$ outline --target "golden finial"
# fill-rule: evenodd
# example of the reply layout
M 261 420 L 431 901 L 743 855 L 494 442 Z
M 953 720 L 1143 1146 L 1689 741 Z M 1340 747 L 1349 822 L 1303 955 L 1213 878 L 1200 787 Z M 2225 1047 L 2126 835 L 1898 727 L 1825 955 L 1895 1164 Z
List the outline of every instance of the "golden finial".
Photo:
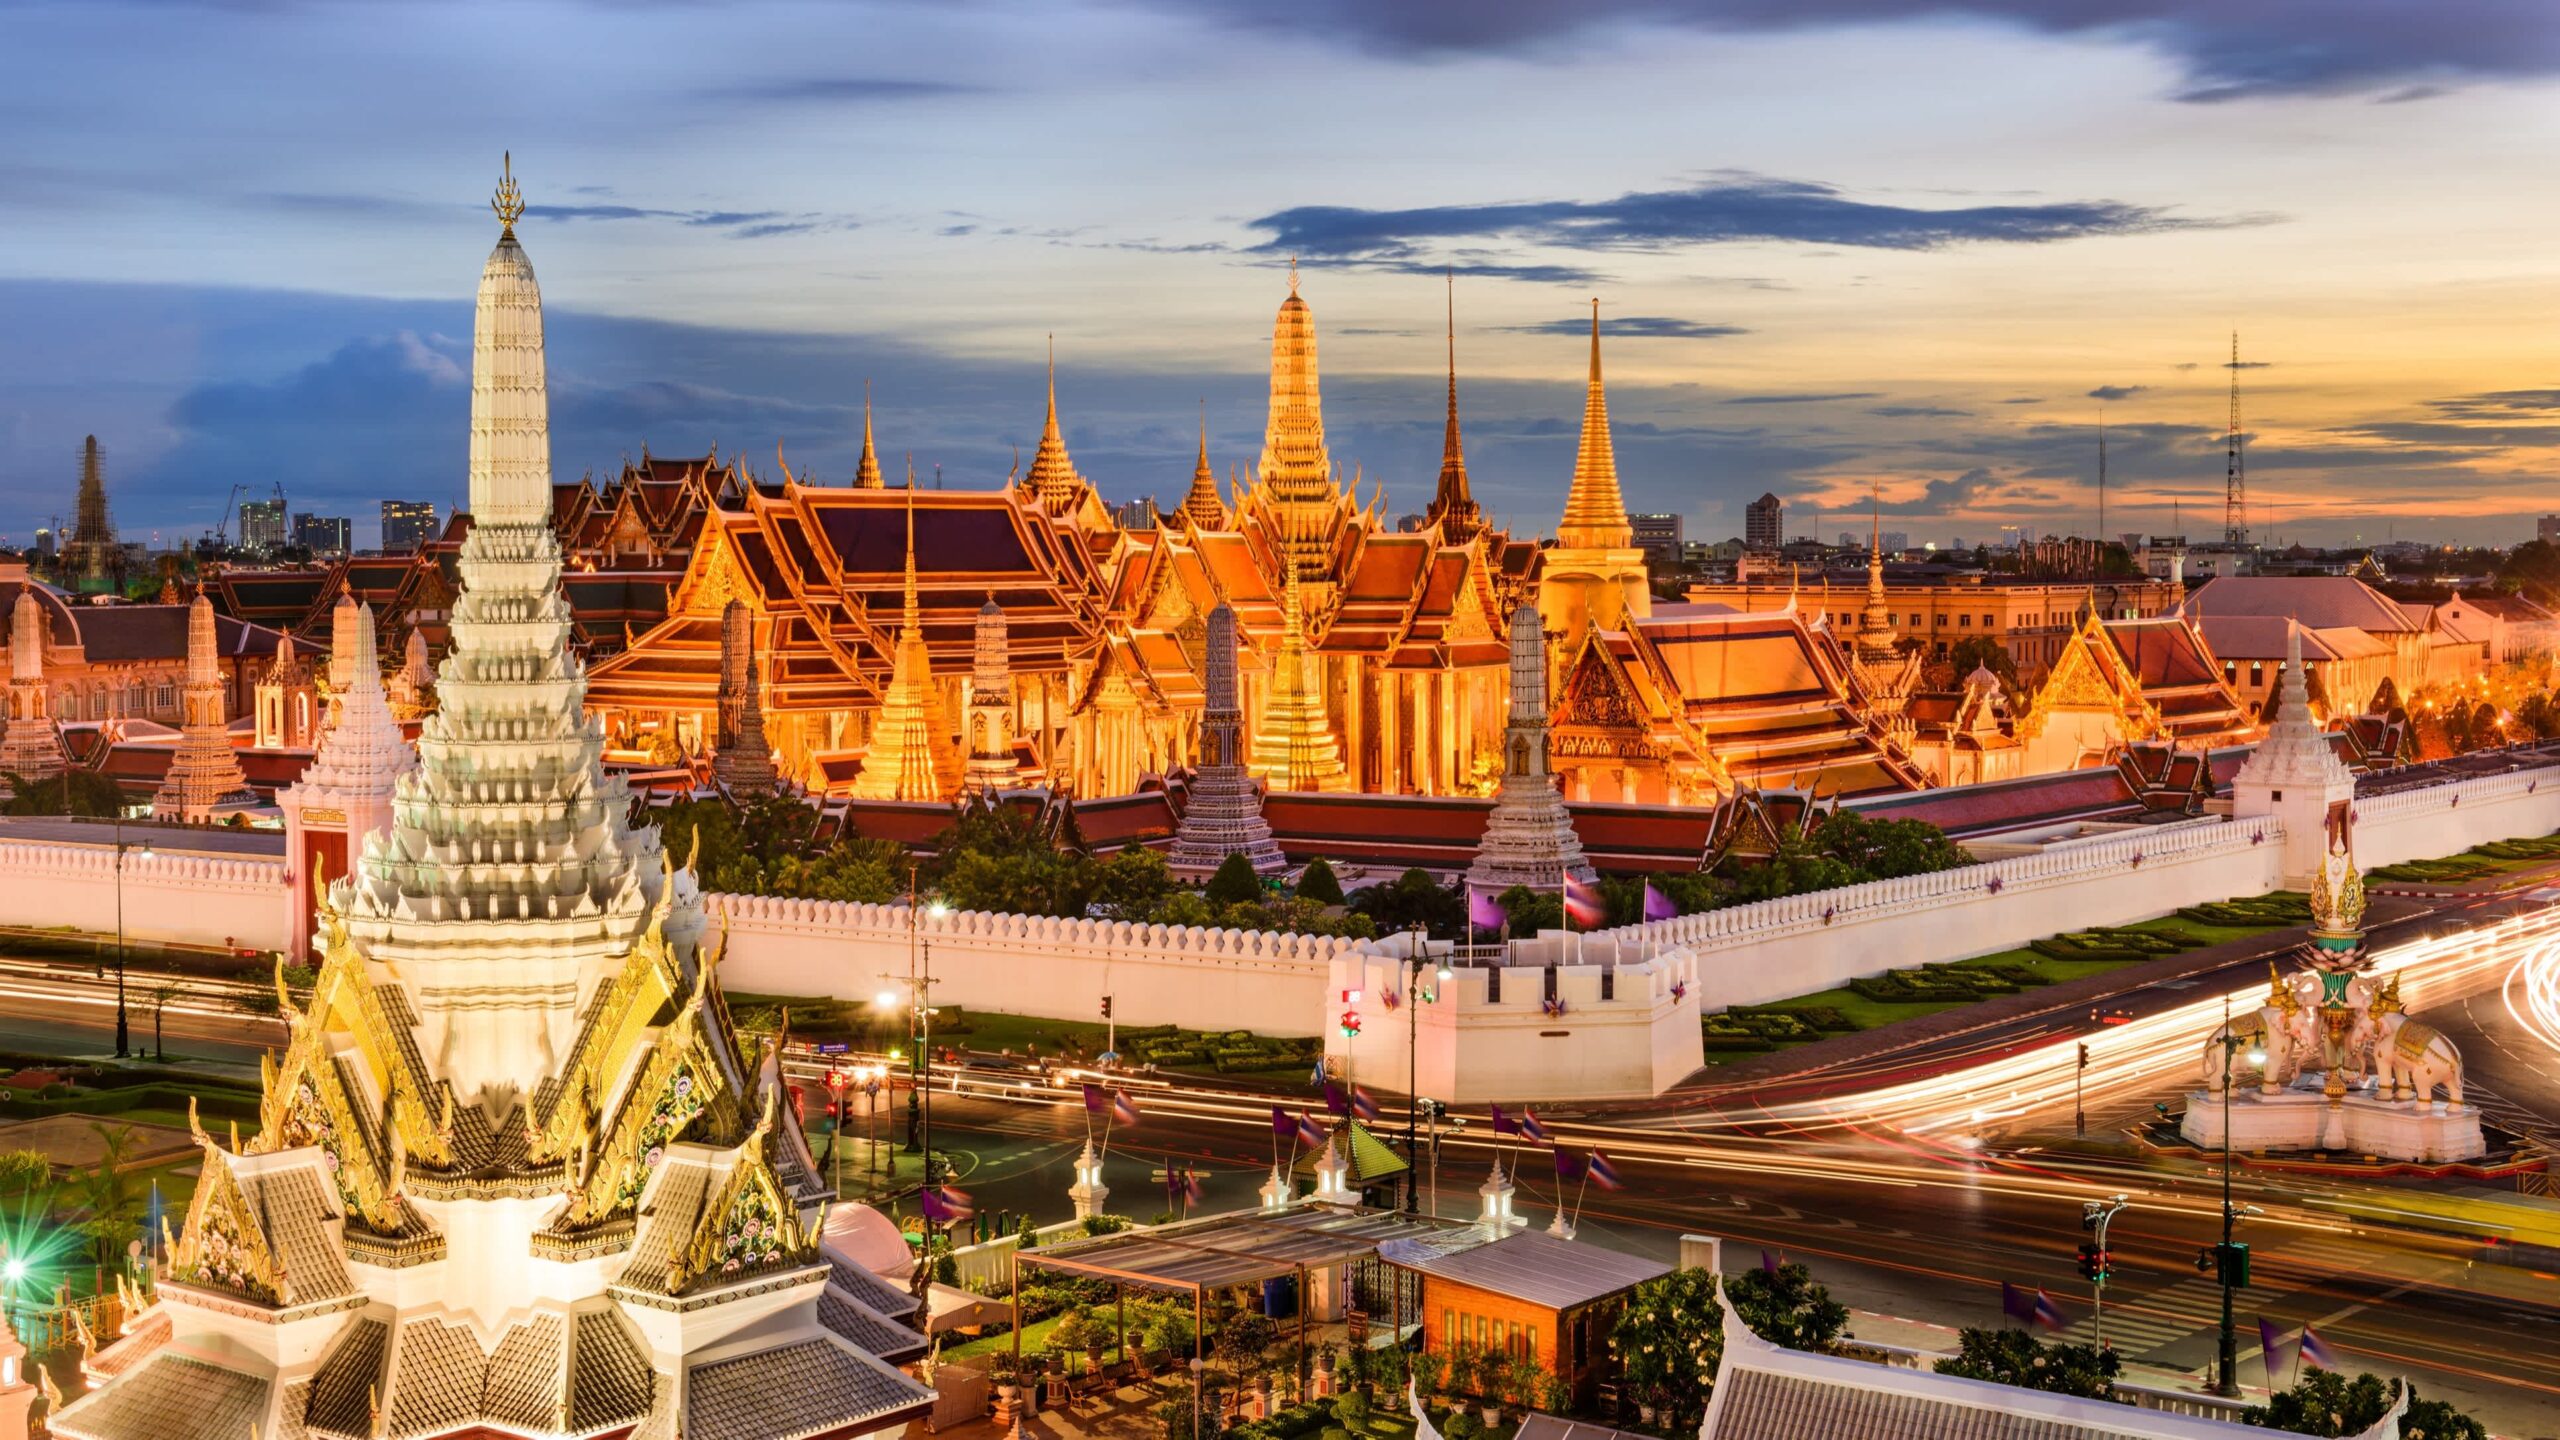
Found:
M 525 207 L 520 190 L 512 176 L 511 155 L 510 151 L 505 153 L 502 178 L 491 203 L 493 211 L 502 221 L 502 236 L 512 236 L 514 223 L 524 214 Z
M 1289 284 L 1291 296 L 1296 296 L 1299 288 L 1298 267 L 1297 257 L 1292 253 L 1289 260 Z

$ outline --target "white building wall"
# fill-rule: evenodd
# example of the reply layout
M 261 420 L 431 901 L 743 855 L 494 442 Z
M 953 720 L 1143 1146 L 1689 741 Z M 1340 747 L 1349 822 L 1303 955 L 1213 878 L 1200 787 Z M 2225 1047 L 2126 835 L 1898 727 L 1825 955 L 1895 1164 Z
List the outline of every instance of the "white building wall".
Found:
M 214 856 L 167 851 L 141 852 L 149 827 L 134 825 L 124 858 L 121 885 L 123 928 L 128 940 L 140 944 L 225 945 L 241 949 L 276 950 L 285 945 L 284 868 L 281 860 Z M 117 853 L 111 845 L 60 842 L 0 841 L 0 924 L 111 935 L 117 931 L 118 893 Z

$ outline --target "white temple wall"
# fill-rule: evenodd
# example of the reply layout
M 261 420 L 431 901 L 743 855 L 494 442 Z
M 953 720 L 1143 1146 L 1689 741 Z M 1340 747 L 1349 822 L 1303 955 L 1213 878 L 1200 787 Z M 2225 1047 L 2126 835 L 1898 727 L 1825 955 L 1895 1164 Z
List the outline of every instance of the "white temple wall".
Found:
M 1304 1037 L 1325 1023 L 1318 1005 L 1330 961 L 1360 943 L 1339 938 L 954 911 L 919 923 L 918 940 L 931 942 L 932 1002 L 1009 1013 L 1098 1021 L 1101 996 L 1111 994 L 1118 1022 Z M 705 897 L 715 927 L 728 926 L 722 984 L 736 992 L 862 999 L 904 986 L 910 933 L 904 906 L 712 894 Z
M 286 943 L 284 866 L 280 860 L 140 850 L 152 827 L 130 825 L 121 879 L 123 931 L 130 943 L 276 950 Z M 111 845 L 0 840 L 0 924 L 24 928 L 72 930 L 110 937 L 118 930 L 117 854 Z
M 2359 799 L 2353 810 L 2356 857 L 2366 868 L 2453 855 L 2493 840 L 2546 836 L 2560 830 L 2560 767 L 2544 767 Z

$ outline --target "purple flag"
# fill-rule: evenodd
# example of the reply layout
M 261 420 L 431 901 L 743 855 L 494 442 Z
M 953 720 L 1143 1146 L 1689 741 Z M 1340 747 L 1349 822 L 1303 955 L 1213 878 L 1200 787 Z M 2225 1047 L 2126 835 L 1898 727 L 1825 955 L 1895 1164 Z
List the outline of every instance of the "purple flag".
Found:
M 1497 1105 L 1491 1107 L 1491 1124 L 1493 1133 L 1500 1135 L 1518 1135 L 1520 1130 L 1518 1125 L 1501 1106 Z
M 1597 886 L 1567 875 L 1563 884 L 1563 908 L 1569 923 L 1587 930 L 1598 927 L 1606 916 L 1605 902 Z
M 1783 1264 L 1782 1258 L 1765 1249 L 1760 1252 L 1760 1268 L 1765 1273 L 1775 1277 L 1780 1271 Z
M 1556 1179 L 1561 1184 L 1577 1182 L 1586 1177 L 1587 1169 L 1583 1161 L 1572 1153 L 1559 1148 L 1553 1152 Z
M 1114 1121 L 1121 1125 L 1133 1125 L 1137 1123 L 1141 1113 L 1125 1092 L 1116 1090 L 1111 1095 L 1110 1107 Z
M 1186 1166 L 1180 1173 L 1179 1187 L 1181 1196 L 1186 1203 L 1196 1204 L 1201 1200 L 1202 1186 L 1197 1172 Z
M 1086 1083 L 1082 1086 L 1084 1107 L 1089 1113 L 1098 1114 L 1104 1112 L 1108 1107 L 1108 1100 L 1102 1088 L 1094 1083 Z
M 1508 923 L 1507 913 L 1494 894 L 1470 886 L 1467 892 L 1468 906 L 1468 922 L 1471 929 L 1504 931 Z
M 2016 1321 L 2022 1326 L 2031 1325 L 2034 1311 L 2034 1298 L 2007 1281 L 2001 1283 L 2001 1306 L 2005 1317 Z
M 1623 1188 L 1623 1183 L 1614 1168 L 1601 1152 L 1594 1150 L 1588 1155 L 1587 1172 L 1592 1182 L 1609 1191 L 1616 1191 Z
M 1519 1125 L 1519 1133 L 1531 1141 L 1543 1143 L 1550 1140 L 1550 1135 L 1546 1128 L 1536 1117 L 1533 1109 L 1524 1108 Z
M 1324 1097 L 1329 1113 L 1339 1116 L 1349 1113 L 1350 1105 L 1349 1097 L 1340 1085 L 1328 1079 L 1323 1086 Z
M 2271 1321 L 2262 1316 L 2257 1321 L 2261 1343 L 2262 1355 L 2270 1386 L 2274 1386 L 2274 1379 L 2281 1371 L 2282 1338 L 2279 1328 Z
M 1279 1139 L 1293 1139 L 1297 1133 L 1296 1121 L 1282 1107 L 1274 1105 L 1271 1110 L 1271 1123 L 1274 1136 Z
M 1351 1091 L 1349 1100 L 1350 1112 L 1355 1118 L 1373 1123 L 1379 1119 L 1379 1109 L 1374 1100 L 1361 1088 L 1354 1086 Z
M 1676 918 L 1679 910 L 1673 901 L 1646 881 L 1642 893 L 1642 919 L 1649 922 Z
M 2307 1325 L 2303 1328 L 2299 1346 L 2299 1357 L 2302 1364 L 2336 1372 L 2340 1369 L 2335 1355 L 2326 1342 L 2322 1340 L 2312 1328 Z

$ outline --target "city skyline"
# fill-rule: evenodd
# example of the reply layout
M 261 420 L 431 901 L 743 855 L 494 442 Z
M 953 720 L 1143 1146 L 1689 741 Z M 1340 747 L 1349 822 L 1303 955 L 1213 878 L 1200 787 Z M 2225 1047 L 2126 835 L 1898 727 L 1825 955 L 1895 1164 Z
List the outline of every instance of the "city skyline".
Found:
M 1252 463 L 1270 315 L 1294 251 L 1317 319 L 1337 455 L 1386 487 L 1390 513 L 1421 508 L 1437 465 L 1444 270 L 1455 268 L 1461 398 L 1481 499 L 1515 531 L 1551 532 L 1572 458 L 1582 303 L 1600 296 L 1628 501 L 1721 539 L 1759 492 L 1845 515 L 1878 483 L 1888 516 L 1916 537 L 2094 529 L 2096 426 L 2108 422 L 2110 529 L 2219 530 L 2226 345 L 2241 331 L 2255 529 L 2272 539 L 2526 539 L 2558 431 L 2541 327 L 2556 288 L 2530 178 L 2551 130 L 2551 44 L 2520 10 L 2477 10 L 2408 28 L 2386 6 L 2332 10 L 2314 35 L 2285 7 L 2125 3 L 2091 25 L 2015 4 L 1818 6 L 1769 21 L 1753 6 L 1582 7 L 1573 18 L 1414 6 L 1259 14 L 1132 5 L 972 12 L 659 9 L 625 27 L 584 6 L 389 12 L 205 9 L 27 8 L 12 15 L 40 74 L 9 105 L 36 142 L 15 166 L 0 309 L 17 344 L 0 364 L 0 497 L 17 540 L 68 506 L 81 434 L 99 432 L 128 533 L 209 529 L 234 482 L 366 522 L 385 495 L 454 499 L 470 314 L 439 259 L 474 227 L 496 151 L 514 148 L 544 253 L 559 389 L 557 471 L 610 473 L 627 452 L 742 454 L 769 475 L 778 438 L 799 474 L 847 478 L 870 381 L 883 450 L 958 488 L 993 485 L 1037 435 L 1043 339 L 1057 335 L 1061 418 L 1079 464 L 1113 500 L 1181 493 L 1205 402 L 1214 467 Z M 203 87 L 202 55 L 273 97 L 255 108 Z M 1345 171 L 1385 128 L 1400 154 Z M 167 139 L 176 105 L 202 121 Z

